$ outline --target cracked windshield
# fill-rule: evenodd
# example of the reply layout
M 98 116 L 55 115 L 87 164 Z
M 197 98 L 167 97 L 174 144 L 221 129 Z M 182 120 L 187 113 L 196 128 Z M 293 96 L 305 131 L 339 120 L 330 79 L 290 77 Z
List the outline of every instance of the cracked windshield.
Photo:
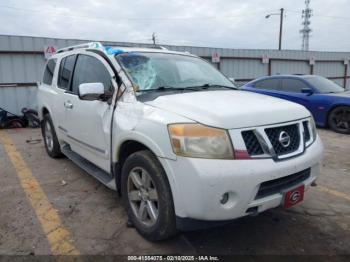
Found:
M 199 87 L 207 85 L 223 86 L 235 88 L 234 86 L 226 77 L 216 70 L 213 66 L 201 59 L 189 56 L 183 55 L 156 53 L 125 53 L 117 56 L 118 60 L 124 68 L 130 77 L 132 81 L 136 91 L 143 91 L 161 88 L 178 88 Z

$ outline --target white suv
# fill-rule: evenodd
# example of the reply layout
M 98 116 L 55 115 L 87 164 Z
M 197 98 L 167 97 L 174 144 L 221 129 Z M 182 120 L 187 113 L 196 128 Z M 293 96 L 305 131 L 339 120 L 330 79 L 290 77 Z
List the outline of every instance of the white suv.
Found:
M 185 230 L 213 225 L 247 215 L 253 215 L 278 206 L 290 207 L 303 200 L 304 190 L 314 182 L 319 173 L 323 147 L 310 114 L 305 108 L 297 104 L 271 97 L 237 90 L 230 81 L 206 61 L 188 53 L 173 52 L 162 48 L 149 48 L 105 47 L 95 42 L 59 50 L 47 63 L 42 82 L 39 87 L 38 97 L 43 136 L 47 152 L 52 157 L 58 157 L 64 154 L 82 168 L 110 188 L 118 191 L 122 196 L 130 221 L 141 235 L 151 240 L 165 239 L 175 234 L 178 229 Z

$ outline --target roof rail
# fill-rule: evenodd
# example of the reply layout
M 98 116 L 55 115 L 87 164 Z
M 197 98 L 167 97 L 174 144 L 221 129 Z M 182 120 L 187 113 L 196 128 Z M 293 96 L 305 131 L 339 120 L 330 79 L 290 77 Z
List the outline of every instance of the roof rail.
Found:
M 99 49 L 103 48 L 103 45 L 99 42 L 89 42 L 91 43 L 86 43 L 78 45 L 71 46 L 59 49 L 57 52 L 58 53 L 62 53 L 68 51 L 70 51 L 78 49 Z

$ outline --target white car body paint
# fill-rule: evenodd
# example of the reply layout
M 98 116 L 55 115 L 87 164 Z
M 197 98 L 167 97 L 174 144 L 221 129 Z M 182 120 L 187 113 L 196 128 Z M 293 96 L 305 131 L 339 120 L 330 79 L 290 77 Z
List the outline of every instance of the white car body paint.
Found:
M 247 208 L 256 207 L 258 212 L 281 205 L 283 195 L 278 193 L 259 199 L 254 199 L 261 183 L 289 175 L 311 168 L 310 178 L 300 183 L 308 187 L 318 176 L 322 158 L 323 146 L 319 137 L 299 155 L 282 161 L 276 161 L 271 158 L 244 160 L 224 160 L 192 158 L 177 156 L 173 151 L 168 131 L 168 125 L 175 123 L 198 123 L 228 130 L 234 149 L 242 150 L 247 149 L 241 136 L 241 131 L 251 128 L 280 126 L 295 123 L 301 124 L 301 121 L 310 119 L 311 115 L 304 107 L 287 101 L 248 92 L 227 90 L 184 93 L 160 96 L 152 101 L 138 102 L 131 82 L 116 60 L 113 55 L 106 54 L 110 63 L 118 73 L 122 83 L 111 104 L 107 105 L 100 101 L 80 101 L 78 97 L 74 97 L 74 103 L 92 103 L 78 114 L 82 115 L 93 111 L 90 118 L 83 121 L 77 114 L 71 120 L 62 106 L 64 102 L 64 91 L 57 87 L 58 66 L 62 57 L 73 54 L 88 54 L 99 58 L 99 55 L 86 50 L 78 49 L 57 54 L 53 56 L 57 61 L 52 86 L 41 84 L 38 91 L 39 115 L 43 119 L 42 111 L 44 107 L 51 115 L 60 143 L 69 143 L 74 151 L 107 172 L 111 172 L 109 164 L 118 162 L 119 150 L 123 142 L 130 140 L 139 142 L 146 146 L 157 156 L 165 171 L 172 191 L 176 215 L 181 218 L 190 218 L 202 220 L 228 220 L 247 215 Z M 125 52 L 138 51 L 168 53 L 192 56 L 186 53 L 181 53 L 164 50 L 133 48 L 122 48 Z M 91 143 L 98 146 L 101 152 L 97 152 L 69 138 L 71 132 L 78 139 L 86 143 Z M 224 205 L 219 202 L 225 191 L 230 193 L 229 202 Z M 70 130 L 62 130 L 60 126 L 68 123 Z M 104 62 L 112 77 L 113 73 L 109 64 Z M 116 103 L 117 94 L 121 95 Z M 96 127 L 95 132 L 89 132 Z M 112 147 L 112 153 L 108 150 Z M 113 115 L 115 103 L 116 107 Z

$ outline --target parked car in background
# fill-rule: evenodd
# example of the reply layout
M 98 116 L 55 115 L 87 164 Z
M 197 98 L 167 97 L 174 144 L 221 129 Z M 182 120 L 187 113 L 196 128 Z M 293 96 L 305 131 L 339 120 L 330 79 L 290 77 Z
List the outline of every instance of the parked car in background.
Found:
M 196 224 L 200 227 L 249 215 L 255 215 L 266 210 L 281 206 L 288 208 L 303 201 L 304 192 L 317 178 L 321 164 L 323 146 L 309 111 L 297 104 L 270 97 L 237 90 L 229 80 L 206 61 L 194 55 L 153 48 L 104 47 L 98 42 L 61 49 L 48 60 L 38 92 L 39 112 L 46 151 L 53 158 L 65 155 L 90 174 L 107 186 L 119 192 L 122 196 L 130 221 L 142 236 L 151 240 L 161 240 L 174 235 L 178 229 L 194 229 Z
M 278 75 L 274 76 L 263 77 L 252 81 L 246 84 L 242 88 L 242 90 L 250 91 L 277 97 L 301 104 L 307 108 L 312 114 L 317 125 L 321 127 L 329 127 L 336 132 L 346 134 L 350 134 L 350 92 L 344 89 L 340 86 L 324 77 L 316 75 Z

